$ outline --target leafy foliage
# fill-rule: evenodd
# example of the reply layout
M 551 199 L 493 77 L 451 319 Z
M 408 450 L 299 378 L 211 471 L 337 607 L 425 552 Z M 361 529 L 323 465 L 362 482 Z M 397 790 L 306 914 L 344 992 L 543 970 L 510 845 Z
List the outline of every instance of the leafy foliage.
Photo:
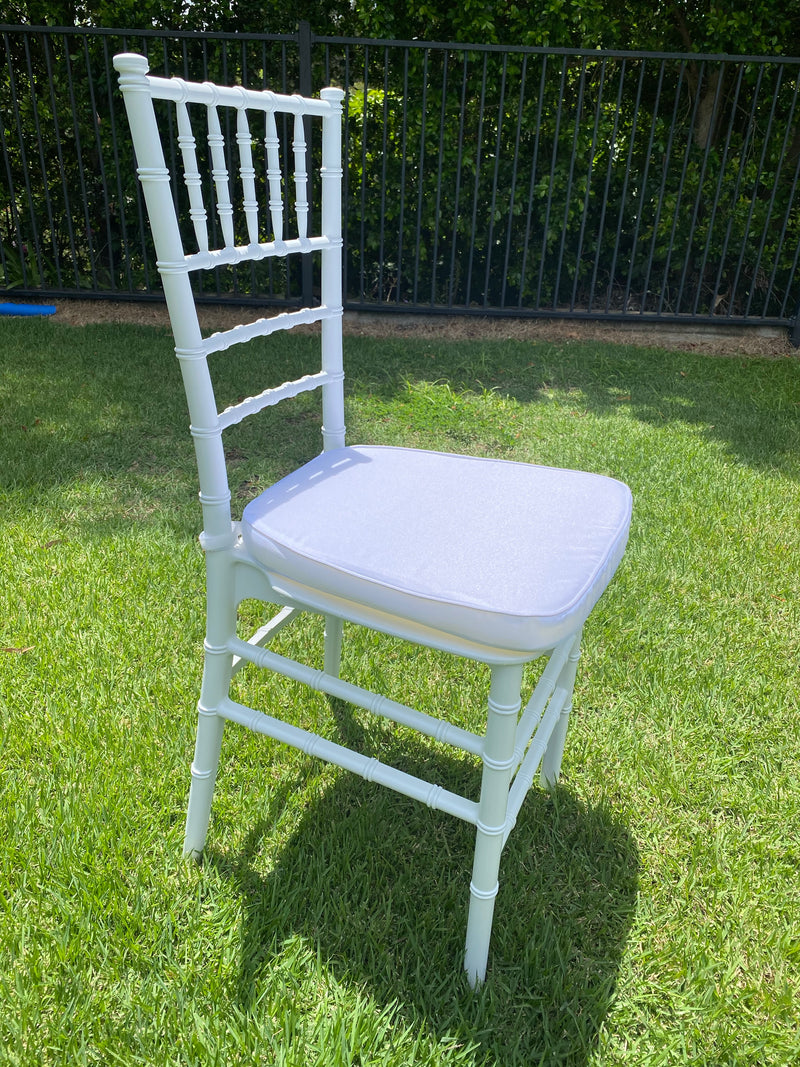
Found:
M 464 0 L 456 5 L 440 0 L 412 0 L 402 5 L 356 0 L 352 13 L 358 31 L 366 36 L 413 40 L 474 42 L 540 46 L 699 52 L 791 56 L 800 52 L 800 2 L 793 0 L 784 3 L 779 0 L 732 0 L 724 5 L 716 0 L 614 0 L 610 5 L 599 0 L 540 0 L 533 10 L 529 4 L 488 0 Z
M 799 155 L 791 150 L 789 131 L 797 109 L 797 84 L 788 68 L 703 62 L 694 90 L 687 77 L 687 61 L 672 60 L 419 49 L 401 69 L 386 52 L 365 63 L 349 96 L 349 200 L 357 205 L 358 231 L 349 233 L 351 285 L 366 300 L 472 307 L 524 307 L 704 314 L 783 313 L 795 270 L 794 250 L 786 240 L 786 226 L 799 218 L 796 196 Z M 708 84 L 715 85 L 715 109 L 703 136 L 698 136 L 699 101 Z
M 755 316 L 786 320 L 796 308 L 798 253 L 787 237 L 798 224 L 800 157 L 797 66 L 791 62 L 737 62 L 701 57 L 622 56 L 606 51 L 565 53 L 457 46 L 389 45 L 334 40 L 314 45 L 312 84 L 339 83 L 346 88 L 348 298 L 357 303 L 495 309 Z M 8 194 L 0 205 L 0 272 L 4 288 L 137 291 L 157 285 L 149 239 L 139 220 L 140 194 L 111 56 L 122 48 L 145 51 L 158 72 L 295 91 L 301 83 L 297 40 L 109 32 L 46 33 L 5 33 L 6 62 L 0 74 L 0 106 L 6 118 L 0 137 Z M 388 12 L 357 7 L 330 16 L 337 27 L 412 35 L 427 16 L 431 35 L 477 36 L 530 42 L 631 44 L 632 8 L 618 5 L 603 17 L 591 3 L 558 24 L 571 29 L 553 37 L 558 6 L 554 0 L 523 34 L 521 12 L 474 3 L 439 15 L 424 3 Z M 270 265 L 257 273 L 204 280 L 207 293 L 262 294 L 276 301 L 294 300 L 302 285 L 296 266 Z M 672 28 L 690 44 L 697 11 L 672 7 Z M 230 26 L 213 4 L 188 20 Z M 144 8 L 141 22 L 180 17 Z M 732 12 L 713 25 L 738 26 Z M 80 22 L 89 11 L 74 9 L 71 16 Z M 766 24 L 769 7 L 755 12 Z
M 76 290 L 141 291 L 159 286 L 149 232 L 141 223 L 142 202 L 133 153 L 112 58 L 117 51 L 134 49 L 150 55 L 153 69 L 185 76 L 262 85 L 285 90 L 297 83 L 297 56 L 288 57 L 280 45 L 256 44 L 238 47 L 228 40 L 185 40 L 124 34 L 50 34 L 33 32 L 6 35 L 7 64 L 0 76 L 0 106 L 13 122 L 0 128 L 8 194 L 0 202 L 0 271 L 6 287 Z M 278 264 L 257 280 L 261 290 L 287 296 L 287 271 Z M 214 292 L 237 292 L 254 280 L 234 277 L 226 286 L 212 277 L 203 281 Z M 236 141 L 232 130 L 227 130 L 229 143 Z

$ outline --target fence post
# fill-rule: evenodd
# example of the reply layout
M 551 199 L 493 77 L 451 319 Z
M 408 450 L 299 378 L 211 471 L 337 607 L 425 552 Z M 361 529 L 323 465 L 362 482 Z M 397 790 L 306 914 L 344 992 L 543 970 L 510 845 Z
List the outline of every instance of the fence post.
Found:
M 313 91 L 312 74 L 312 35 L 310 23 L 306 20 L 299 20 L 298 25 L 298 31 L 297 35 L 299 56 L 299 90 L 302 95 L 307 97 L 312 95 Z
M 298 24 L 299 82 L 299 91 L 302 96 L 309 97 L 313 94 L 312 61 L 312 35 L 310 23 L 306 20 L 300 20 Z M 311 256 L 301 256 L 301 275 L 302 303 L 305 308 L 311 306 L 313 295 L 313 264 Z M 311 122 L 306 116 L 303 120 L 305 140 L 308 145 L 311 134 Z

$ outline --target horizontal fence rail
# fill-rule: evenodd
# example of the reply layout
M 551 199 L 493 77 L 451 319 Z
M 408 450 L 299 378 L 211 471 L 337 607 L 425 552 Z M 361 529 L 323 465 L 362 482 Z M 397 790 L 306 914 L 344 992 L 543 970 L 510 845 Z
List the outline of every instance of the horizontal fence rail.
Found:
M 346 307 L 352 309 L 783 325 L 794 328 L 796 342 L 800 283 L 800 60 L 376 41 L 313 36 L 305 24 L 296 36 L 0 27 L 4 52 L 0 74 L 0 289 L 11 295 L 99 295 L 142 299 L 159 290 L 111 57 L 118 51 L 143 51 L 154 73 L 307 94 L 331 83 L 345 88 L 345 225 Z M 202 297 L 295 307 L 312 296 L 318 280 L 291 260 L 202 278 Z M 177 153 L 177 131 L 171 131 L 167 152 Z

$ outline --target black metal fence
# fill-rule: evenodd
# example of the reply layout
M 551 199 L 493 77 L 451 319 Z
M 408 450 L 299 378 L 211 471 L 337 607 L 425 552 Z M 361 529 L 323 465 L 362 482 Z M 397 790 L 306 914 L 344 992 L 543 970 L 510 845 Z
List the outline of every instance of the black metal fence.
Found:
M 358 309 L 764 324 L 797 327 L 800 287 L 800 60 L 354 40 L 312 36 L 306 25 L 294 36 L 33 28 L 0 26 L 4 51 L 0 73 L 0 292 L 146 298 L 158 286 L 111 58 L 117 50 L 144 51 L 156 72 L 305 93 L 335 83 L 346 89 L 346 307 Z M 310 281 L 281 268 L 253 293 L 247 278 L 215 279 L 203 297 L 297 304 Z

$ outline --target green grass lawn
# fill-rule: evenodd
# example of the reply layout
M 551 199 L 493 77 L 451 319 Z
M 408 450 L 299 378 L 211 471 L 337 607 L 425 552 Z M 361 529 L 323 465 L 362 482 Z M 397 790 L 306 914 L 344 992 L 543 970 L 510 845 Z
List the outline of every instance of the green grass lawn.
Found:
M 349 441 L 392 442 L 502 456 L 614 474 L 632 486 L 635 512 L 629 551 L 614 582 L 588 623 L 561 785 L 552 796 L 532 790 L 504 857 L 488 981 L 474 994 L 461 971 L 473 830 L 278 744 L 228 726 L 205 862 L 199 867 L 180 858 L 201 665 L 203 578 L 194 464 L 178 370 L 168 333 L 148 327 L 62 327 L 56 321 L 0 319 L 0 798 L 0 1064 L 540 1065 L 800 1064 L 800 362 L 728 359 L 603 344 L 347 339 Z M 349 631 L 343 675 L 469 725 L 482 721 L 486 670 L 355 630 Z M 476 776 L 468 760 L 287 683 L 242 673 L 236 680 L 252 700 L 459 788 Z M 319 448 L 315 400 L 305 396 L 230 434 L 231 483 L 237 505 Z M 288 335 L 267 349 L 270 379 L 313 368 L 314 338 Z M 316 658 L 320 627 L 311 619 L 280 642 Z M 219 388 L 225 400 L 242 391 L 222 356 Z

